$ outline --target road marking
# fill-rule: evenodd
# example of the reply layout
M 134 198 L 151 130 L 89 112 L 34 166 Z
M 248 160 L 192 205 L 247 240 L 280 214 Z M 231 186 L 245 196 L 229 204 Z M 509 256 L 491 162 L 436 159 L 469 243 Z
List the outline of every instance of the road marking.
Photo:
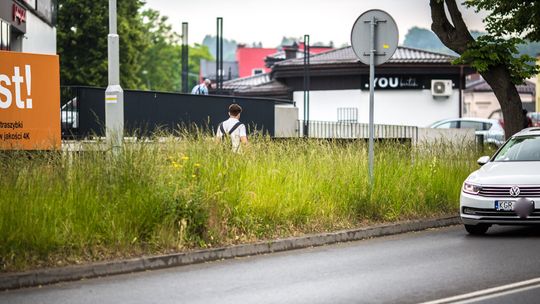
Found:
M 503 296 L 536 288 L 540 288 L 540 278 L 537 278 L 529 280 L 514 283 L 469 293 L 450 297 L 427 302 L 421 304 L 434 304 L 457 303 L 463 304 L 475 302 Z

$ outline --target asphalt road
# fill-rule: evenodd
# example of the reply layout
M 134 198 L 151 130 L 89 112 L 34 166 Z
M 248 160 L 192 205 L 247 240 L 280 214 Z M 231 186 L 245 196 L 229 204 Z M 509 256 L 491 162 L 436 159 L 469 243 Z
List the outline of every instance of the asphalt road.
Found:
M 97 303 L 101 304 L 112 303 L 414 303 L 430 301 L 491 288 L 540 277 L 540 228 L 524 227 L 492 227 L 488 235 L 483 237 L 472 237 L 467 235 L 461 226 L 445 228 L 322 247 L 161 270 L 66 283 L 42 287 L 0 292 L 0 303 Z M 515 301 L 537 303 L 540 292 L 540 288 L 530 288 L 523 291 L 492 296 L 488 300 L 480 297 L 466 303 L 506 303 Z

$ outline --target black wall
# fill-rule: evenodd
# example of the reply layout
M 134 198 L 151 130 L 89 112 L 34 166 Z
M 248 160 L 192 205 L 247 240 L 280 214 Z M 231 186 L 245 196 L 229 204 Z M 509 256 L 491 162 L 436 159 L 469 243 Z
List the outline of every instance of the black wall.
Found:
M 125 90 L 124 95 L 124 117 L 126 132 L 131 135 L 135 130 L 139 132 L 143 131 L 149 134 L 158 128 L 170 131 L 178 129 L 178 125 L 189 125 L 194 124 L 203 128 L 210 127 L 215 131 L 217 125 L 228 118 L 228 106 L 232 103 L 237 103 L 244 109 L 240 120 L 246 124 L 249 133 L 256 129 L 272 136 L 274 135 L 274 107 L 276 103 L 284 103 L 280 100 L 225 96 L 199 95 Z M 68 100 L 76 96 L 79 114 L 79 127 L 75 135 L 80 138 L 95 134 L 99 136 L 104 136 L 105 106 L 104 98 L 105 88 L 71 87 L 71 96 Z

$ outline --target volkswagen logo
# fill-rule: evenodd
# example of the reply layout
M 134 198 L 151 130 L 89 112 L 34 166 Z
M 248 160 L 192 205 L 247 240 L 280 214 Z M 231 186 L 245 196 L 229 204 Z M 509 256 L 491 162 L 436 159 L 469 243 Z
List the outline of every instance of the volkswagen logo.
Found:
M 519 196 L 520 192 L 520 188 L 518 186 L 514 186 L 510 188 L 509 193 L 511 196 L 515 197 Z

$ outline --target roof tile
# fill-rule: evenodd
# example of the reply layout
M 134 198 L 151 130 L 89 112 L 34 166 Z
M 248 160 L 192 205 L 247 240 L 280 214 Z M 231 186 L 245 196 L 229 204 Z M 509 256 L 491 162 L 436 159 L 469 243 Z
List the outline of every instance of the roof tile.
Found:
M 445 54 L 432 52 L 423 50 L 400 46 L 399 46 L 394 54 L 387 63 L 428 63 L 432 64 L 437 63 L 450 63 L 458 57 Z M 329 64 L 352 63 L 359 62 L 359 60 L 356 56 L 351 46 L 345 47 L 313 55 L 310 58 L 310 64 L 316 64 L 320 65 Z M 275 64 L 275 66 L 286 66 L 303 65 L 303 58 L 296 58 L 294 59 L 285 60 Z

